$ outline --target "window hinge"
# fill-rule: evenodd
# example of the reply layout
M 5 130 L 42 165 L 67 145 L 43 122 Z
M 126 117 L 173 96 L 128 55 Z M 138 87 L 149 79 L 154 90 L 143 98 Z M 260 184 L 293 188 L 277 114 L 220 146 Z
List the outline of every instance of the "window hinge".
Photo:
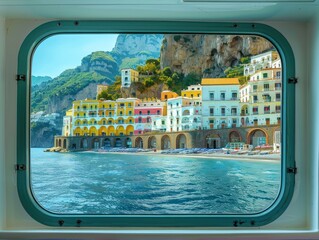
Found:
M 297 168 L 295 167 L 291 167 L 287 168 L 287 173 L 291 173 L 296 174 L 297 172 Z
M 298 79 L 294 77 L 292 77 L 288 79 L 288 83 L 296 84 L 298 81 Z
M 16 76 L 16 80 L 18 81 L 22 81 L 20 80 L 25 81 L 26 79 L 26 75 L 21 74 L 17 74 Z
M 26 168 L 25 164 L 16 164 L 15 167 L 16 170 L 19 171 L 25 171 L 26 169 Z

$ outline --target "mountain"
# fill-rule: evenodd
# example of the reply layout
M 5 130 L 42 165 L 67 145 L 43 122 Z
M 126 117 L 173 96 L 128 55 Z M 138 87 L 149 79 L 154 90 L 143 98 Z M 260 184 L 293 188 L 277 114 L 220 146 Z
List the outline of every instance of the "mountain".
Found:
M 121 89 L 122 97 L 130 97 L 133 93 L 138 97 L 158 96 L 161 90 L 169 88 L 177 92 L 184 88 L 189 83 L 200 83 L 201 77 L 226 77 L 225 69 L 239 66 L 241 58 L 257 54 L 273 48 L 270 42 L 263 38 L 254 36 L 216 35 L 184 34 L 120 34 L 112 51 L 96 51 L 84 57 L 78 67 L 66 70 L 54 79 L 47 79 L 43 83 L 32 86 L 31 101 L 31 132 L 31 147 L 52 147 L 52 136 L 61 134 L 62 121 L 66 110 L 70 109 L 73 101 L 88 98 L 95 98 L 97 84 L 112 84 L 122 68 L 137 68 L 137 66 L 144 65 L 147 59 L 160 59 L 160 71 L 168 69 L 171 74 L 161 75 L 161 77 L 147 76 L 145 82 L 127 89 Z M 45 125 L 45 135 L 43 130 Z
M 147 57 L 152 56 L 154 57 L 159 56 L 160 49 L 162 44 L 163 36 L 162 34 L 120 34 L 117 39 L 115 46 L 112 51 L 112 52 L 116 52 L 122 55 L 127 56 L 135 56 L 139 58 L 143 58 Z
M 190 73 L 195 73 L 200 74 L 204 77 L 211 77 L 213 78 L 226 76 L 224 72 L 227 68 L 238 66 L 240 58 L 258 54 L 273 48 L 272 44 L 264 38 L 255 36 L 243 35 L 245 36 L 233 35 L 213 35 L 191 34 L 164 34 L 163 43 L 160 56 L 161 68 L 170 67 L 172 71 L 181 73 L 187 75 Z
M 33 119 L 31 126 L 31 147 L 52 147 L 52 137 L 47 137 L 61 134 L 62 123 L 64 114 L 72 105 L 72 101 L 88 98 L 95 99 L 97 84 L 112 84 L 115 80 L 115 76 L 120 75 L 121 68 L 135 68 L 139 65 L 143 65 L 148 58 L 159 58 L 161 43 L 163 35 L 155 35 L 135 34 L 131 35 L 125 34 L 120 34 L 112 51 L 96 51 L 83 58 L 80 65 L 73 69 L 66 70 L 57 77 L 53 79 L 42 77 L 33 78 L 31 96 L 31 119 Z M 42 133 L 45 125 L 45 134 Z M 55 114 L 53 120 L 51 114 Z M 41 79 L 43 83 L 40 84 Z
M 34 86 L 39 85 L 48 81 L 52 80 L 52 78 L 48 76 L 32 76 L 31 79 L 32 79 L 31 82 L 31 86 Z

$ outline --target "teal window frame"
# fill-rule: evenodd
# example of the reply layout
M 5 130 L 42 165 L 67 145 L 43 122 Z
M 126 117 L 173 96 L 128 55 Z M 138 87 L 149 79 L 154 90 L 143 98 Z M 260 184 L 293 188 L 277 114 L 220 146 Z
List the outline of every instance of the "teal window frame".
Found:
M 25 209 L 34 219 L 43 224 L 53 226 L 73 227 L 77 226 L 94 227 L 104 226 L 109 227 L 257 227 L 270 223 L 280 216 L 288 206 L 293 194 L 295 182 L 295 155 L 294 151 L 295 141 L 295 84 L 289 80 L 295 77 L 295 62 L 293 52 L 288 42 L 280 32 L 267 25 L 254 23 L 222 23 L 200 22 L 130 21 L 51 21 L 36 28 L 27 36 L 21 46 L 18 57 L 18 64 L 17 75 L 24 75 L 17 84 L 17 184 L 18 193 L 22 204 Z M 275 46 L 281 57 L 282 65 L 282 121 L 281 125 L 282 135 L 281 188 L 277 198 L 271 206 L 263 211 L 255 214 L 178 215 L 77 215 L 55 214 L 47 211 L 40 206 L 33 197 L 30 184 L 30 101 L 31 59 L 37 45 L 50 36 L 57 34 L 73 34 L 85 33 L 182 33 L 205 34 L 227 34 L 256 35 L 266 38 Z

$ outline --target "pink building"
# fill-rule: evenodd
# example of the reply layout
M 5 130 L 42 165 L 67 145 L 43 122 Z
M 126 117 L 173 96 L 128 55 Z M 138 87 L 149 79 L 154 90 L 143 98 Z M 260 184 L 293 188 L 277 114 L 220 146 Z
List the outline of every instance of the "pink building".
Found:
M 153 118 L 156 116 L 162 116 L 164 113 L 164 107 L 165 103 L 162 102 L 158 100 L 158 101 L 145 102 L 141 101 L 137 103 L 134 110 L 135 126 L 134 135 L 138 135 L 151 131 Z

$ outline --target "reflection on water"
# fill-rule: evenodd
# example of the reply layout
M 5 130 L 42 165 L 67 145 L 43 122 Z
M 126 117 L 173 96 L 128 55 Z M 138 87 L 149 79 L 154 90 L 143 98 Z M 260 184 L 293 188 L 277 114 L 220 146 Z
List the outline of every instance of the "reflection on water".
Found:
M 34 195 L 39 204 L 49 211 L 57 213 L 94 214 L 180 214 L 257 213 L 269 207 L 277 197 L 280 186 L 280 162 L 262 162 L 222 160 L 213 160 L 189 157 L 177 157 L 162 155 L 135 155 L 87 153 L 46 153 L 41 149 L 31 149 L 31 182 Z

